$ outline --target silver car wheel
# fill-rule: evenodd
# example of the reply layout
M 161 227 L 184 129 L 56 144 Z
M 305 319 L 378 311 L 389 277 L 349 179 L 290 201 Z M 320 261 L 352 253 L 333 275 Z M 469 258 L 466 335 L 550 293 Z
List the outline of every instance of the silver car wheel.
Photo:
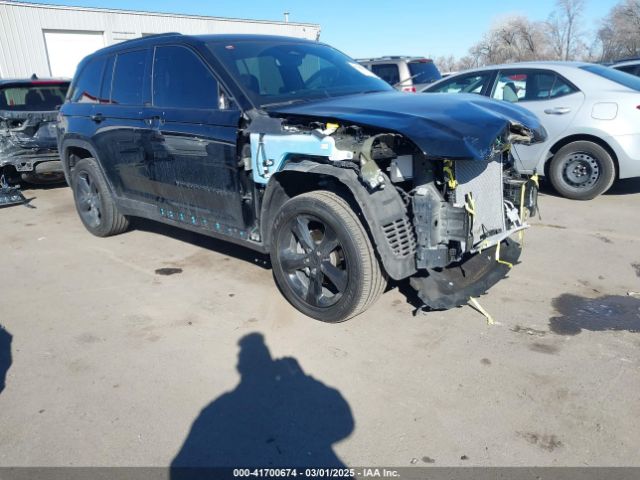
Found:
M 562 167 L 562 176 L 566 183 L 572 187 L 577 188 L 590 188 L 597 182 L 600 175 L 600 165 L 598 160 L 587 153 L 581 152 L 576 152 L 565 157 Z

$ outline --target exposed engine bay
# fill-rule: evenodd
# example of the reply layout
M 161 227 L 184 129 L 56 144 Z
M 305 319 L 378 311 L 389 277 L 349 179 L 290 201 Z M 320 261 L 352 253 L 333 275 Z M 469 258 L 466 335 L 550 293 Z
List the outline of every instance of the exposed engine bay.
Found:
M 537 210 L 537 177 L 525 178 L 514 172 L 509 148 L 513 142 L 528 143 L 534 141 L 535 133 L 518 123 L 511 123 L 493 142 L 480 159 L 455 159 L 431 156 L 421 150 L 412 140 L 399 133 L 331 120 L 317 121 L 302 117 L 289 117 L 257 121 L 246 130 L 250 144 L 251 156 L 244 159 L 244 168 L 250 170 L 254 183 L 266 186 L 274 175 L 296 163 L 312 161 L 355 172 L 361 187 L 371 194 L 381 190 L 397 193 L 404 203 L 404 214 L 396 221 L 382 226 L 382 232 L 395 256 L 414 258 L 415 272 L 410 281 L 424 304 L 435 309 L 446 309 L 465 304 L 470 298 L 481 294 L 505 275 L 521 254 L 519 244 L 510 237 L 528 227 L 526 219 Z

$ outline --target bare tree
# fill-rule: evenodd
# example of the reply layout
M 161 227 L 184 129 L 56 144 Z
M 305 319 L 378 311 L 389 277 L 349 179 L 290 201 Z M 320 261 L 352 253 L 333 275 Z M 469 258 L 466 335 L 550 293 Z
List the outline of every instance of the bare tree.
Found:
M 600 45 L 601 51 L 600 59 L 604 61 L 611 61 L 627 57 L 633 57 L 640 56 L 640 0 L 624 0 L 614 6 L 608 16 L 604 19 L 600 28 L 597 33 L 597 39 Z
M 481 65 L 516 62 L 542 59 L 548 56 L 545 34 L 545 26 L 539 22 L 533 22 L 522 16 L 515 16 L 502 19 L 494 25 L 492 29 L 484 35 L 481 41 L 470 48 L 469 55 L 476 60 L 475 63 Z
M 556 0 L 556 8 L 551 14 L 546 24 L 548 38 L 556 59 L 565 60 L 574 60 L 584 55 L 585 45 L 583 41 L 584 34 L 581 27 L 582 13 L 585 6 L 585 0 Z
M 534 60 L 571 60 L 582 59 L 590 61 L 611 61 L 627 57 L 640 57 L 640 0 L 620 0 L 603 20 L 597 32 L 585 32 L 582 15 L 586 0 L 556 0 L 556 7 L 546 22 L 534 22 L 523 16 L 514 16 L 499 19 L 481 39 L 469 49 L 469 54 L 458 60 L 451 56 L 439 57 L 436 61 L 441 71 L 458 71 L 486 65 Z
M 435 59 L 435 63 L 440 71 L 440 72 L 444 73 L 449 72 L 453 72 L 457 70 L 457 62 L 453 54 L 448 56 L 440 56 Z

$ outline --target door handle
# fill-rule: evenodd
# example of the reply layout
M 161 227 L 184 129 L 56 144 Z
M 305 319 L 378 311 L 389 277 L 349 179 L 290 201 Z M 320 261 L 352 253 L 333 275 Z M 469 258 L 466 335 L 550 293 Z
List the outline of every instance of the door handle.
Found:
M 567 107 L 555 107 L 548 109 L 544 110 L 544 113 L 554 115 L 561 115 L 565 114 L 570 113 L 571 109 Z
M 95 113 L 97 114 L 93 114 L 90 116 L 91 120 L 97 123 L 99 123 L 103 121 L 105 117 L 100 113 Z

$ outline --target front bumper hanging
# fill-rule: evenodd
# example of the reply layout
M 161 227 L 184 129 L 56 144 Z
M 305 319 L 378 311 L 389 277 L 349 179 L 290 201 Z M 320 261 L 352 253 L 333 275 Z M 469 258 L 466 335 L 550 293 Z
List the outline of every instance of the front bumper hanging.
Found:
M 520 244 L 511 238 L 507 238 L 498 246 L 491 247 L 444 268 L 428 269 L 425 274 L 411 278 L 410 283 L 426 306 L 433 310 L 445 310 L 467 304 L 470 298 L 480 296 L 499 281 L 506 277 L 512 265 L 516 265 L 522 250 Z

